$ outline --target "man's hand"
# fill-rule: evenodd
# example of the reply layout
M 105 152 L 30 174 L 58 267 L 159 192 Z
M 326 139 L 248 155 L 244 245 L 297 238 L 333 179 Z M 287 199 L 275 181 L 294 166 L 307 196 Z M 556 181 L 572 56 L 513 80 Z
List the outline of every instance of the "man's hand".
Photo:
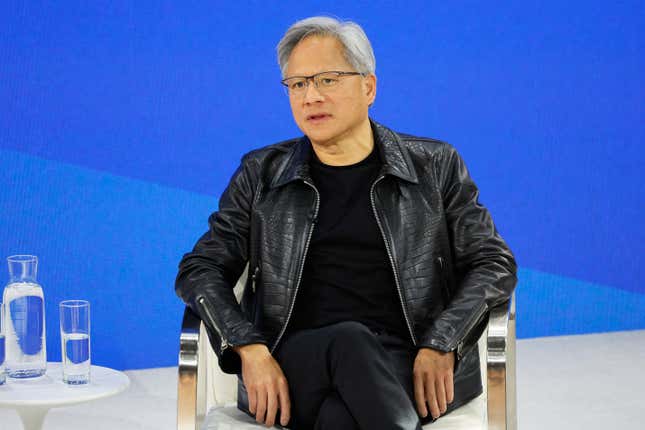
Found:
M 268 427 L 274 426 L 278 407 L 280 408 L 280 425 L 286 426 L 290 418 L 290 401 L 287 381 L 279 365 L 270 353 L 265 344 L 251 344 L 233 348 L 241 356 L 242 366 L 242 376 L 248 395 L 250 413 L 254 414 L 258 423 L 264 423 Z
M 453 372 L 455 359 L 454 352 L 445 352 L 439 351 L 429 348 L 420 348 L 415 359 L 413 371 L 415 400 L 417 404 L 417 410 L 422 417 L 426 417 L 428 414 L 427 404 L 428 405 L 433 418 L 436 419 L 447 410 L 447 405 L 453 401 L 454 397 L 454 393 Z

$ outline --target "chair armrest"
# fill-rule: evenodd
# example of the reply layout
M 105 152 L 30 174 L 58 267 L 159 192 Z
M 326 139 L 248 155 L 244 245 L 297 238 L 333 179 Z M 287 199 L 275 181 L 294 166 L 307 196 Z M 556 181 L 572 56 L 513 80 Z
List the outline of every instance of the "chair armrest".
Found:
M 180 343 L 178 375 L 177 430 L 198 430 L 205 416 L 204 381 L 206 376 L 198 370 L 205 367 L 200 365 L 200 332 L 201 320 L 190 308 L 186 307 L 184 313 L 180 337 Z
M 204 326 L 199 316 L 186 306 L 184 313 L 180 337 L 180 343 L 178 377 L 177 426 L 177 430 L 199 430 L 211 406 L 215 405 L 218 401 L 217 396 L 209 387 L 232 384 L 232 396 L 236 393 L 237 382 L 228 375 L 224 376 L 227 380 L 217 376 L 218 371 L 209 371 L 216 363 L 217 358 L 213 352 Z M 234 287 L 234 293 L 238 303 L 241 298 L 247 278 L 249 267 L 248 263 Z
M 516 399 L 515 348 L 516 342 L 515 305 L 515 292 L 510 300 L 494 308 L 490 312 L 487 336 L 487 404 L 488 430 L 517 430 Z

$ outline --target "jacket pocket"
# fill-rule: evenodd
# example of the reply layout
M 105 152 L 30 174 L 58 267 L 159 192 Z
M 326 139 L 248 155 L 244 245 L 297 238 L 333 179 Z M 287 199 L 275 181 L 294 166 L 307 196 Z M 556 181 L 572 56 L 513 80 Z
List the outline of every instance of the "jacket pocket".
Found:
M 451 293 L 448 279 L 447 266 L 445 261 L 443 257 L 439 256 L 440 257 L 436 257 L 435 262 L 437 268 L 441 290 L 442 297 L 444 304 L 444 308 L 447 306 L 451 299 Z
M 260 267 L 256 265 L 251 276 L 251 290 L 252 294 L 251 313 L 251 321 L 255 324 L 257 324 L 257 320 L 259 316 L 259 311 L 261 303 L 261 292 L 258 292 L 258 286 L 260 281 L 259 277 L 260 271 Z

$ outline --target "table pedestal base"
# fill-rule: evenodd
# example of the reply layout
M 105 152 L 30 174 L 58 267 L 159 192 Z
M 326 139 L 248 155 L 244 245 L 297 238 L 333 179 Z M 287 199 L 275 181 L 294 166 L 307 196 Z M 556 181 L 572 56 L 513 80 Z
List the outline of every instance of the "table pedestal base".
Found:
M 42 428 L 45 417 L 49 410 L 48 408 L 28 407 L 30 408 L 16 408 L 17 412 L 22 422 L 24 430 L 41 430 Z

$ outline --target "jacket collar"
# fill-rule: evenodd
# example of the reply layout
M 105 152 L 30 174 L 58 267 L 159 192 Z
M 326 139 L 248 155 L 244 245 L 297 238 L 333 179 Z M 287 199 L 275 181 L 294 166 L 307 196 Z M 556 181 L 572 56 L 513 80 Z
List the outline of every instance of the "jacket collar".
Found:
M 402 143 L 399 135 L 386 127 L 370 119 L 371 126 L 374 133 L 375 142 L 383 162 L 381 173 L 387 175 L 391 175 L 410 182 L 417 184 L 418 179 L 407 150 Z M 308 138 L 304 136 L 288 151 L 286 159 L 280 167 L 271 184 L 272 188 L 278 187 L 293 181 L 300 180 L 312 181 L 309 172 L 309 162 L 312 155 L 313 149 Z

